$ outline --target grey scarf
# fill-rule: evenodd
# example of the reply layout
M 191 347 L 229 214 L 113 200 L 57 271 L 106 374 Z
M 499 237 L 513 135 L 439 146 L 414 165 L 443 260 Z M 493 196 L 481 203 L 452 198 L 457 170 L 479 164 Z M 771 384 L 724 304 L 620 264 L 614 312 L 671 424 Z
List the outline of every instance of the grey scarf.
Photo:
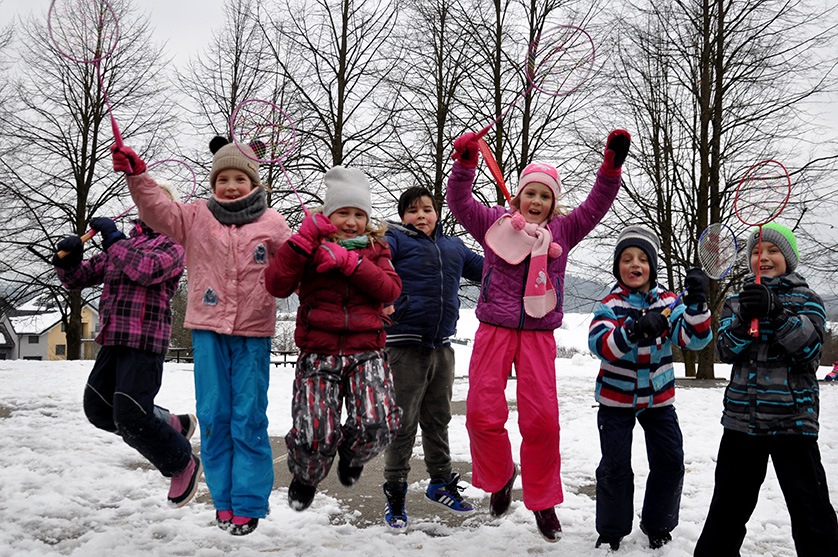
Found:
M 208 208 L 219 222 L 225 225 L 243 225 L 254 221 L 260 217 L 267 209 L 266 192 L 264 188 L 259 187 L 256 191 L 244 197 L 228 202 L 221 202 L 213 195 L 208 202 Z

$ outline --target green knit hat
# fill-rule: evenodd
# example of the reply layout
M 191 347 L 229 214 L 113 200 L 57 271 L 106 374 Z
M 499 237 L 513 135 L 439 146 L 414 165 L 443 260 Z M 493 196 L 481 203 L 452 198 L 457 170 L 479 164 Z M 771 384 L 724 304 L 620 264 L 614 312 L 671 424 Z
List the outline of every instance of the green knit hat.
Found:
M 784 226 L 773 222 L 770 222 L 762 226 L 762 242 L 771 242 L 779 248 L 785 259 L 787 267 L 787 272 L 792 272 L 797 268 L 799 261 L 799 253 L 796 238 L 792 231 L 788 228 Z M 757 227 L 751 234 L 747 243 L 747 256 L 749 269 L 753 272 L 750 255 L 759 240 L 759 230 Z

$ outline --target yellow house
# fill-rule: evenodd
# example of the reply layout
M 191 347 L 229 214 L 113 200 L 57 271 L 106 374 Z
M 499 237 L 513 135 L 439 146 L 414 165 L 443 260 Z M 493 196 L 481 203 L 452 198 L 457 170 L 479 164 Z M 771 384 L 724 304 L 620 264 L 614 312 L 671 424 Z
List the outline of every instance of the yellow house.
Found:
M 65 360 L 67 356 L 67 343 L 60 312 L 36 308 L 23 307 L 16 310 L 8 319 L 13 331 L 12 335 L 16 345 L 12 351 L 12 359 L 39 360 Z M 86 305 L 82 308 L 82 359 L 95 359 L 99 346 L 93 342 L 99 328 L 98 312 L 92 306 Z

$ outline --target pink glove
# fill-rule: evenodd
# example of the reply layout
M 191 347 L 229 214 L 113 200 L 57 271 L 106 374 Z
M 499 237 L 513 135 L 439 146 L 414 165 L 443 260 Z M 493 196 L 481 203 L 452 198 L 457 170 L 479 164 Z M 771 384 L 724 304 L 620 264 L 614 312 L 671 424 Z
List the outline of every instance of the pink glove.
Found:
M 123 172 L 127 175 L 139 175 L 146 171 L 146 163 L 129 147 L 125 146 L 119 147 L 113 144 L 110 148 L 112 153 L 113 167 L 115 171 Z
M 303 221 L 297 234 L 294 234 L 293 243 L 310 255 L 321 243 L 321 239 L 328 237 L 336 233 L 337 229 L 326 216 L 321 213 L 310 213 Z
M 472 131 L 464 134 L 455 140 L 454 145 L 455 152 L 452 156 L 463 168 L 476 168 L 479 162 L 479 150 L 477 136 Z
M 355 270 L 359 263 L 359 258 L 357 252 L 353 250 L 349 250 L 333 242 L 325 242 L 319 246 L 315 253 L 314 261 L 317 265 L 317 271 L 322 273 L 332 269 L 337 269 L 347 276 L 351 275 Z
M 603 173 L 609 176 L 619 176 L 621 172 L 621 167 L 626 158 L 629 148 L 631 140 L 630 134 L 626 130 L 618 129 L 611 132 L 608 137 L 606 143 L 606 148 L 604 156 L 604 160 L 601 167 Z

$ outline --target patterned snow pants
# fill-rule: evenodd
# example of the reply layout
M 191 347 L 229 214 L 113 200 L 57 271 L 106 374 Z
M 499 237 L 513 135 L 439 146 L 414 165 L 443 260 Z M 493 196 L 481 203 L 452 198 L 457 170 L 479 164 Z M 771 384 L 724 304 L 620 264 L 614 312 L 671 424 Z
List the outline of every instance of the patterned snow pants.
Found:
M 395 436 L 399 428 L 401 412 L 395 401 L 392 376 L 386 357 L 382 351 L 372 351 L 346 356 L 336 356 L 302 352 L 297 363 L 292 403 L 293 426 L 286 436 L 289 471 L 300 481 L 309 485 L 317 485 L 327 476 L 337 453 L 352 466 L 361 466 L 380 454 Z M 344 400 L 346 400 L 346 420 L 341 426 L 340 419 Z

